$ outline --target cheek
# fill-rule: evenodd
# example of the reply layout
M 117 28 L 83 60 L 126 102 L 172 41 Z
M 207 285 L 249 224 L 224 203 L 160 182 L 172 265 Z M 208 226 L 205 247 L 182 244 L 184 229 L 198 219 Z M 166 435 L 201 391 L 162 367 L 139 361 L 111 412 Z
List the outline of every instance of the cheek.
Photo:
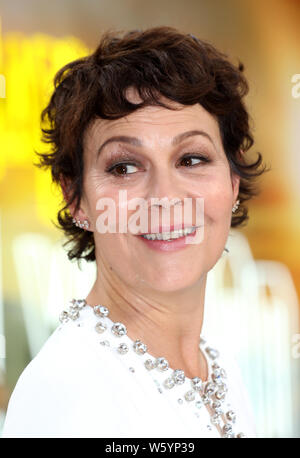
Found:
M 109 202 L 109 208 L 111 209 L 116 208 L 116 222 L 118 219 L 119 193 L 119 190 L 115 189 L 114 187 L 110 186 L 106 179 L 102 177 L 98 177 L 97 174 L 90 174 L 88 178 L 86 178 L 84 185 L 91 216 L 94 221 L 96 222 L 98 216 L 107 211 L 107 207 L 105 207 L 105 202 Z M 103 199 L 102 205 L 104 206 L 101 210 L 99 204 L 100 206 L 101 199 Z
M 122 186 L 117 187 L 111 185 L 111 182 L 107 179 L 100 179 L 96 176 L 92 176 L 89 180 L 86 180 L 86 184 L 85 186 L 90 212 L 94 221 L 96 222 L 98 217 L 105 213 L 107 214 L 108 210 L 107 202 L 109 202 L 110 214 L 111 216 L 110 221 L 112 224 L 112 217 L 115 222 L 117 231 L 121 225 L 123 228 L 124 222 L 129 221 L 131 216 L 133 215 L 139 210 L 140 206 L 134 207 L 134 204 L 131 210 L 128 207 L 130 201 L 135 202 L 136 197 L 142 197 L 142 190 L 139 194 L 136 189 L 129 191 L 126 187 L 122 188 Z M 100 205 L 102 198 L 102 209 L 100 209 Z M 124 243 L 124 241 L 120 239 L 119 243 Z
M 228 238 L 231 225 L 232 211 L 232 189 L 231 180 L 224 180 L 224 176 L 218 181 L 214 181 L 213 186 L 209 186 L 206 188 L 204 206 L 204 216 L 205 220 L 204 239 L 206 257 L 208 264 L 207 269 L 210 270 L 216 263 L 222 254 Z
M 215 180 L 206 188 L 204 200 L 205 211 L 205 215 L 209 222 L 224 222 L 225 226 L 229 224 L 231 219 L 232 199 L 233 192 L 230 178 L 226 179 L 225 180 L 223 175 L 219 180 Z
M 126 278 L 127 283 L 134 285 L 139 278 L 139 273 L 136 269 L 136 262 L 132 255 L 132 250 L 131 241 L 128 234 L 122 234 L 118 233 L 112 234 L 101 234 L 97 233 L 95 236 L 95 242 L 96 258 L 101 266 L 106 266 L 105 268 L 121 278 Z

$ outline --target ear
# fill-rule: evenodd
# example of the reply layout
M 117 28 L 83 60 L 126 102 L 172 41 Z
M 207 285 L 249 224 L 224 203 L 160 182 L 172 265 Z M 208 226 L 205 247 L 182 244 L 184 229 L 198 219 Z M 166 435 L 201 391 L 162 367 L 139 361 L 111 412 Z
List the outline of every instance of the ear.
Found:
M 61 187 L 65 202 L 67 203 L 68 200 L 70 196 L 71 184 L 70 180 L 61 174 L 59 179 Z
M 67 203 L 71 196 L 72 186 L 72 180 L 68 179 L 61 174 L 60 177 L 60 183 L 65 202 Z M 82 222 L 82 221 L 87 220 L 90 222 L 89 218 L 86 214 L 83 208 L 81 206 L 76 212 L 75 209 L 75 201 L 73 201 L 68 207 L 71 215 L 72 217 L 77 219 Z M 89 230 L 93 231 L 92 230 L 92 228 L 90 226 Z M 86 227 L 85 230 L 88 230 Z
M 68 179 L 64 176 L 61 173 L 60 178 L 60 183 L 61 187 L 65 202 L 67 203 L 71 196 L 72 183 L 70 179 Z M 75 212 L 75 204 L 73 201 L 68 207 L 70 212 L 73 217 L 76 217 Z
M 233 198 L 234 198 L 232 206 L 235 203 L 238 197 L 240 184 L 240 176 L 233 172 L 231 174 L 232 187 L 233 191 Z

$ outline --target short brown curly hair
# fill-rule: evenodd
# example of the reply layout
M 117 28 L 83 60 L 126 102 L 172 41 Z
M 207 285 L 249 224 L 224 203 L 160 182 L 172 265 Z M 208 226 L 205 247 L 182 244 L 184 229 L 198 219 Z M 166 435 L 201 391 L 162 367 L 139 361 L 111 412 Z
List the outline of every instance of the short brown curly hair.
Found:
M 191 35 L 182 33 L 171 27 L 154 27 L 143 31 L 137 30 L 126 32 L 108 31 L 102 35 L 99 45 L 92 54 L 69 63 L 58 71 L 54 79 L 54 90 L 48 105 L 41 113 L 42 131 L 42 140 L 51 146 L 51 152 L 37 153 L 39 157 L 38 167 L 50 167 L 53 181 L 59 184 L 61 175 L 72 182 L 71 196 L 58 213 L 58 228 L 62 229 L 67 238 L 65 245 L 72 243 L 67 257 L 95 261 L 95 246 L 93 232 L 82 229 L 74 225 L 68 207 L 74 200 L 76 212 L 79 209 L 83 186 L 83 135 L 89 125 L 95 118 L 118 119 L 148 105 L 155 105 L 167 107 L 161 100 L 160 95 L 183 105 L 200 104 L 218 120 L 223 145 L 231 170 L 241 177 L 239 192 L 240 207 L 232 217 L 231 227 L 241 226 L 248 218 L 248 209 L 243 203 L 258 193 L 255 179 L 265 171 L 266 167 L 260 168 L 263 156 L 259 153 L 255 163 L 247 163 L 245 154 L 254 143 L 249 124 L 249 116 L 242 99 L 248 92 L 248 84 L 243 74 L 243 66 L 240 62 L 237 67 L 228 61 L 228 57 L 209 43 Z M 126 97 L 126 89 L 131 86 L 135 87 L 142 100 L 141 104 L 131 104 Z

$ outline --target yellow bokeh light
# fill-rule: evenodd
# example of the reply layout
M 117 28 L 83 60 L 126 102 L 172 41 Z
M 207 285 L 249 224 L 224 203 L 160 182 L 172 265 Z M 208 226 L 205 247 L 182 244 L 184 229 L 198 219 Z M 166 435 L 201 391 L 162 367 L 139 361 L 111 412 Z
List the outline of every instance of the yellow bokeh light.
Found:
M 4 75 L 6 84 L 5 98 L 0 99 L 0 182 L 4 177 L 6 172 L 20 166 L 31 175 L 34 174 L 33 195 L 35 202 L 36 215 L 39 221 L 47 226 L 51 225 L 50 219 L 54 219 L 59 205 L 59 194 L 52 191 L 50 173 L 34 167 L 33 163 L 38 161 L 34 151 L 45 152 L 50 147 L 41 142 L 40 119 L 41 111 L 47 104 L 53 88 L 53 79 L 56 72 L 67 63 L 89 53 L 88 48 L 80 41 L 74 37 L 55 38 L 44 34 L 36 34 L 29 37 L 19 33 L 11 33 L 3 38 L 0 37 L 0 74 Z M 19 193 L 23 186 L 18 175 L 18 182 L 14 184 L 8 192 Z

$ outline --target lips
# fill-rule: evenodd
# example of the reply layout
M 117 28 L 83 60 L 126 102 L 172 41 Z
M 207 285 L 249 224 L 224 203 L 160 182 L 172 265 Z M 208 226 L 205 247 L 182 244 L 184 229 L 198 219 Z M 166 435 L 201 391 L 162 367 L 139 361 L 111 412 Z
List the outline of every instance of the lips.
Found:
M 167 241 L 168 240 L 150 240 L 143 237 L 140 234 L 138 238 L 145 246 L 157 252 L 164 252 L 168 253 L 181 250 L 186 249 L 191 245 L 188 243 L 186 243 L 187 239 L 191 239 L 196 238 L 198 229 L 194 229 L 196 230 L 191 234 Z
M 193 233 L 196 229 L 195 227 L 191 227 L 183 230 L 179 230 L 168 232 L 157 233 L 147 234 L 140 235 L 140 236 L 149 240 L 160 240 L 169 241 L 183 237 L 184 237 Z

